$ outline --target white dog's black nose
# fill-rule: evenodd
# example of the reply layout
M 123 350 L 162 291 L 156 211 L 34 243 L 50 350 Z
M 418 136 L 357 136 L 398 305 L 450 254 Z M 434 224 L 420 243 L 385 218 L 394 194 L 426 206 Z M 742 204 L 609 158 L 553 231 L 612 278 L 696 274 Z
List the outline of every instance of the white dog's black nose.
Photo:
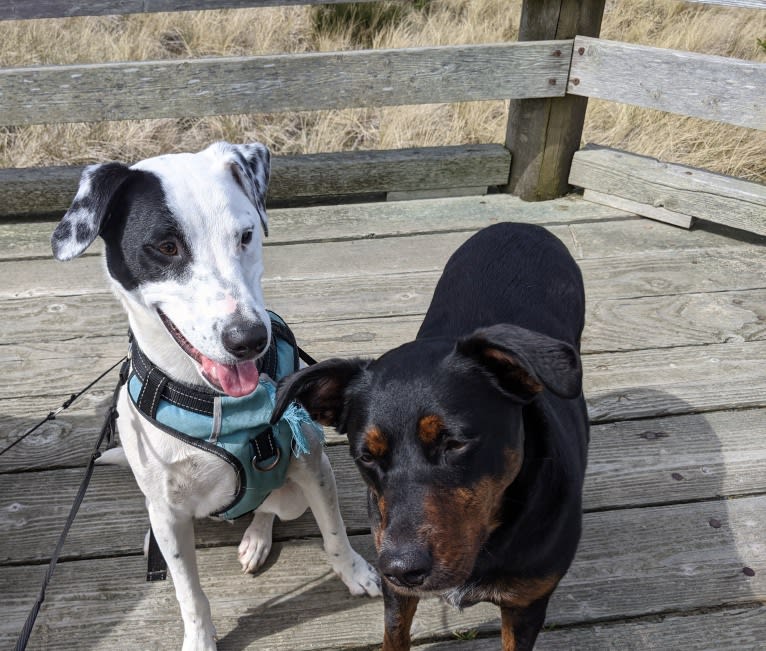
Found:
M 242 360 L 251 359 L 263 352 L 267 345 L 268 339 L 268 334 L 265 326 L 260 323 L 256 323 L 243 319 L 239 319 L 229 323 L 222 332 L 222 342 L 226 350 L 235 357 Z

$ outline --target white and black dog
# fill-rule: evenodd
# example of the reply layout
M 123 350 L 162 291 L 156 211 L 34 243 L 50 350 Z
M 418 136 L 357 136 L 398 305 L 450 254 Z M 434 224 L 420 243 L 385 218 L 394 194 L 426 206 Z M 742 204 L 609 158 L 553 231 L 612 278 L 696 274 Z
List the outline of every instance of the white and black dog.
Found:
M 332 568 L 355 595 L 380 595 L 379 579 L 374 569 L 350 547 L 338 506 L 335 481 L 317 427 L 300 415 L 285 428 L 287 438 L 269 429 L 266 436 L 240 445 L 239 452 L 267 446 L 269 451 L 251 460 L 220 446 L 227 412 L 249 396 L 259 395 L 262 403 L 238 408 L 240 412 L 263 411 L 263 423 L 268 424 L 274 388 L 260 362 L 274 349 L 275 327 L 265 307 L 261 281 L 263 271 L 262 238 L 268 224 L 264 205 L 270 167 L 269 151 L 259 143 L 236 145 L 219 142 L 198 153 L 173 154 L 146 159 L 130 167 L 114 162 L 86 167 L 73 203 L 51 236 L 55 258 L 65 261 L 80 255 L 100 234 L 105 244 L 104 259 L 108 277 L 127 314 L 134 339 L 130 381 L 123 387 L 118 404 L 118 424 L 122 448 L 105 455 L 113 462 L 126 458 L 146 499 L 152 529 L 172 576 L 184 624 L 184 651 L 216 649 L 210 605 L 202 590 L 196 564 L 193 518 L 211 515 L 239 516 L 237 504 L 252 477 L 288 458 L 277 488 L 269 484 L 238 549 L 243 571 L 253 572 L 263 564 L 271 548 L 273 518 L 294 519 L 310 507 L 317 521 Z M 178 408 L 192 431 L 180 434 L 165 418 Z M 234 414 L 236 437 L 242 438 L 242 413 Z

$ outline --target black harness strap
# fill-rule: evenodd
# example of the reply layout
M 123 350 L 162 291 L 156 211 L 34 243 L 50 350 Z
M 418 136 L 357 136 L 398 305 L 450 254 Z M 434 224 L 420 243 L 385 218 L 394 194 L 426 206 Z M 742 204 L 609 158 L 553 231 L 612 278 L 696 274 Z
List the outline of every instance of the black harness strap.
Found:
M 162 396 L 163 390 L 170 380 L 163 372 L 156 367 L 152 366 L 144 381 L 138 398 L 137 405 L 140 411 L 155 419 L 156 411 Z
M 160 400 L 165 400 L 180 408 L 210 416 L 214 415 L 214 400 L 218 393 L 199 387 L 195 387 L 171 380 L 149 360 L 133 338 L 131 346 L 131 356 L 134 372 L 142 383 L 142 390 L 139 399 L 139 409 L 154 418 L 156 407 Z

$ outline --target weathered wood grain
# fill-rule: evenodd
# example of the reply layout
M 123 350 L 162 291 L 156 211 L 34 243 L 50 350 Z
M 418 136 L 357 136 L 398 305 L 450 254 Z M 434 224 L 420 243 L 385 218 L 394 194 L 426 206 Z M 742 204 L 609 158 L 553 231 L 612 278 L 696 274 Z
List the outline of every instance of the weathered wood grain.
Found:
M 583 347 L 585 353 L 766 340 L 766 289 L 743 292 L 719 292 L 622 300 L 601 299 L 588 301 Z M 68 367 L 67 380 L 39 383 L 49 387 L 47 396 L 24 396 L 3 401 L 4 420 L 0 434 L 0 448 L 14 440 L 58 405 L 73 391 L 84 386 L 97 375 L 96 362 L 82 359 L 83 352 L 97 346 L 102 350 L 104 367 L 125 352 L 125 317 L 112 296 L 98 295 L 106 303 L 99 307 L 92 297 L 77 297 L 62 300 L 59 311 L 36 310 L 40 303 L 31 298 L 12 302 L 15 317 L 5 333 L 8 343 L 67 340 L 77 333 L 75 341 L 60 349 L 61 365 Z M 286 313 L 298 340 L 304 348 L 320 359 L 333 356 L 374 356 L 411 339 L 419 326 L 429 298 L 423 294 L 418 314 L 393 318 L 361 318 L 344 321 L 315 321 L 312 314 Z M 0 471 L 80 463 L 96 436 L 116 374 L 114 372 L 57 421 L 48 423 L 31 439 L 0 459 Z M 48 377 L 48 360 L 29 361 L 16 372 L 31 377 Z M 97 342 L 91 335 L 100 331 L 104 337 Z M 6 369 L 8 382 L 17 374 Z M 31 312 L 22 311 L 18 304 L 24 304 Z
M 762 440 L 766 409 L 733 412 L 714 412 L 593 426 L 583 505 L 586 511 L 629 508 L 754 494 L 766 491 L 766 447 Z M 23 473 L 0 474 L 0 535 L 0 564 L 39 562 L 48 559 L 80 481 L 82 470 L 96 433 L 81 432 L 76 442 L 72 432 L 54 439 L 64 455 L 77 448 L 80 452 L 78 468 L 44 470 L 31 475 Z M 129 470 L 113 467 L 98 467 L 83 506 L 67 539 L 66 558 L 86 558 L 140 553 L 148 523 L 144 501 Z M 327 447 L 339 489 L 339 501 L 347 528 L 357 532 L 369 530 L 364 486 L 344 443 Z M 232 525 L 211 520 L 200 520 L 196 526 L 198 546 L 238 545 L 250 518 L 243 517 Z M 309 512 L 295 521 L 278 523 L 274 532 L 278 540 L 320 534 Z M 20 449 L 27 454 L 34 453 L 43 438 L 48 463 L 66 463 L 52 455 L 54 444 L 49 430 Z
M 593 297 L 586 304 L 586 324 L 582 348 L 585 353 L 758 340 L 766 337 L 766 289 L 637 297 L 629 300 Z M 377 302 L 369 298 L 358 305 L 353 318 L 337 319 L 320 298 L 303 295 L 278 299 L 269 303 L 290 323 L 302 347 L 318 355 L 319 350 L 328 355 L 373 355 L 393 347 L 414 336 L 430 300 L 427 290 L 437 279 L 429 277 L 426 286 L 418 275 L 411 283 L 420 280 L 421 286 L 407 303 L 408 312 L 389 317 L 384 314 L 392 307 L 385 299 L 394 300 L 395 294 L 382 293 Z M 3 306 L 14 316 L 4 324 L 0 344 L 33 344 L 41 340 L 52 341 L 79 340 L 83 351 L 95 344 L 119 353 L 125 339 L 127 320 L 115 298 L 107 293 L 57 298 L 53 303 L 32 298 L 7 301 Z M 390 289 L 406 293 L 412 290 L 400 284 Z M 111 342 L 96 338 L 113 337 Z M 76 366 L 78 355 L 71 361 Z
M 588 99 L 568 94 L 564 97 L 514 99 L 510 101 L 505 145 L 515 154 L 507 190 L 527 200 L 539 201 L 560 196 L 568 191 L 568 177 L 572 156 L 579 146 Z M 571 39 L 578 35 L 598 37 L 605 3 L 601 0 L 528 0 L 523 2 L 518 40 Z
M 578 186 L 679 213 L 679 217 L 690 216 L 766 236 L 766 186 L 694 168 L 662 162 L 655 159 L 608 148 L 594 147 L 582 150 L 575 155 L 569 181 Z
M 333 241 L 397 237 L 430 233 L 471 232 L 500 221 L 516 221 L 548 226 L 558 226 L 580 222 L 636 219 L 625 211 L 583 201 L 574 194 L 536 206 L 507 194 L 484 195 L 398 202 L 383 202 L 281 209 L 269 209 L 269 236 L 263 243 L 267 247 L 290 243 L 317 243 Z M 0 260 L 51 258 L 50 236 L 59 220 L 0 220 Z M 104 248 L 98 238 L 84 255 L 99 255 Z
M 223 114 L 245 114 L 410 104 L 458 102 L 516 97 L 547 97 L 564 96 L 572 41 L 545 41 L 539 42 L 413 48 L 393 50 L 361 50 L 327 53 L 304 53 L 266 56 L 201 58 L 197 59 L 52 66 L 0 69 L 0 113 L 3 126 L 51 123 L 200 116 Z
M 735 405 L 740 408 L 766 405 L 766 375 L 763 371 L 766 363 L 766 342 L 733 343 L 654 350 L 633 351 L 615 354 L 601 353 L 584 356 L 585 393 L 588 399 L 589 413 L 593 422 L 638 418 L 680 413 L 711 411 Z
M 267 204 L 294 202 L 318 197 L 381 194 L 392 191 L 418 190 L 424 188 L 449 188 L 474 184 L 486 187 L 507 183 L 511 154 L 501 145 L 487 144 L 420 148 L 380 151 L 344 152 L 295 156 L 275 156 L 272 160 L 272 172 Z M 67 210 L 76 192 L 83 166 L 0 169 L 0 217 L 11 215 L 18 217 L 61 215 Z
M 543 629 L 534 648 L 538 651 L 648 651 L 656 649 L 694 649 L 698 651 L 717 651 L 721 649 L 759 649 L 766 638 L 766 607 L 761 604 L 748 607 L 711 611 L 704 614 L 667 615 L 649 620 L 608 622 L 583 627 Z M 501 642 L 498 636 L 466 640 L 454 640 L 427 644 L 418 647 L 418 651 L 498 651 Z
M 599 372 L 604 364 L 612 366 L 627 365 L 621 387 L 630 386 L 630 376 L 646 366 L 642 361 L 642 350 L 651 350 L 648 360 L 658 360 L 649 375 L 640 377 L 656 386 L 668 378 L 661 361 L 684 364 L 683 372 L 693 372 L 694 362 L 684 363 L 685 356 L 708 350 L 711 356 L 738 359 L 744 364 L 737 372 L 758 375 L 757 370 L 746 363 L 747 350 L 756 356 L 764 339 L 763 304 L 758 305 L 757 292 L 749 309 L 740 307 L 737 295 L 726 305 L 726 296 L 719 297 L 712 303 L 706 302 L 706 295 L 695 295 L 689 302 L 683 297 L 669 300 L 665 303 L 668 314 L 677 308 L 683 310 L 676 321 L 651 321 L 652 311 L 642 312 L 643 305 L 635 302 L 614 301 L 594 304 L 592 309 L 605 315 L 605 320 L 595 323 L 593 333 L 586 331 L 587 349 L 595 351 L 586 355 L 586 362 Z M 49 397 L 51 402 L 81 388 L 125 354 L 126 341 L 124 328 L 117 326 L 118 334 L 98 338 L 81 331 L 75 338 L 48 342 L 27 341 L 0 346 L 0 358 L 6 382 L 0 389 L 0 400 L 16 400 L 28 396 Z M 384 312 L 397 295 L 381 292 L 370 294 L 381 301 L 375 328 L 363 320 L 317 325 L 311 322 L 293 325 L 301 343 L 318 359 L 340 356 L 376 356 L 413 337 L 429 298 L 428 292 L 416 294 L 415 312 L 392 328 Z M 688 323 L 686 319 L 696 314 L 703 318 L 721 316 L 721 322 L 711 321 L 706 329 Z M 668 325 L 682 329 L 677 339 L 670 331 L 665 337 L 659 325 Z M 592 386 L 599 391 L 608 389 L 612 376 Z M 61 378 L 56 383 L 40 382 L 39 377 L 46 375 Z M 626 321 L 610 322 L 609 314 L 626 315 Z M 749 396 L 763 384 L 757 381 L 755 386 L 744 388 Z M 712 371 L 709 365 L 704 365 L 692 377 Z M 716 349 L 697 345 L 722 340 Z M 652 349 L 646 347 L 652 338 L 663 347 Z M 599 344 L 599 331 L 608 333 L 610 337 Z M 649 305 L 657 306 L 657 299 L 645 299 Z M 714 397 L 716 387 L 712 384 L 707 391 Z M 355 293 L 358 300 L 366 300 L 366 294 Z M 287 318 L 293 314 L 284 310 L 277 311 Z M 399 303 L 407 303 L 407 295 Z M 674 345 L 683 347 L 665 350 Z M 736 329 L 741 322 L 742 330 Z
M 657 348 L 757 340 L 766 338 L 766 289 L 741 292 L 716 292 L 663 296 L 637 297 L 629 300 L 615 299 L 591 299 L 586 305 L 586 326 L 583 338 L 583 351 L 587 353 L 595 352 L 637 350 L 644 348 Z
M 766 421 L 766 411 L 762 409 L 736 411 L 723 411 L 601 424 L 592 426 L 588 467 L 585 484 L 584 505 L 585 510 L 599 510 L 763 493 L 766 487 L 763 467 L 766 463 L 766 446 L 762 434 Z
M 552 225 L 547 228 L 568 247 L 586 274 L 620 273 L 622 268 L 643 268 L 648 271 L 667 266 L 672 278 L 673 262 L 707 265 L 721 257 L 720 274 L 733 265 L 742 274 L 756 275 L 762 264 L 762 245 L 734 240 L 713 232 L 695 231 L 683 237 L 668 237 L 668 227 L 643 220 L 636 220 L 632 223 Z M 291 281 L 317 282 L 327 278 L 348 278 L 350 282 L 374 282 L 384 275 L 392 276 L 391 280 L 409 274 L 440 271 L 451 253 L 472 235 L 472 230 L 391 238 L 328 242 L 319 247 L 313 242 L 291 244 L 288 249 L 268 246 L 264 251 L 266 274 L 263 284 L 268 294 L 281 293 L 284 286 Z M 4 282 L 0 289 L 0 299 L 32 297 L 81 295 L 106 290 L 107 283 L 99 260 L 93 256 L 63 264 L 50 258 L 22 262 L 0 262 Z M 738 289 L 761 287 L 762 282 L 749 285 L 723 283 L 714 289 Z M 750 263 L 739 268 L 738 259 L 751 258 Z M 639 246 L 644 249 L 638 259 L 631 253 Z M 709 284 L 696 291 L 703 291 L 715 288 Z M 674 236 L 681 234 L 671 229 Z
M 762 9 L 766 9 L 766 0 L 688 0 L 686 1 L 702 4 L 709 4 L 733 7 L 742 8 Z
M 336 4 L 345 0 L 118 0 L 90 0 L 86 3 L 74 3 L 69 0 L 37 0 L 32 3 L 25 0 L 9 0 L 0 5 L 0 20 L 14 20 L 36 18 L 49 18 L 79 16 L 120 15 L 138 13 L 168 12 L 194 10 L 318 4 Z M 359 2 L 377 2 L 381 0 L 355 0 Z
M 615 101 L 762 130 L 766 129 L 766 107 L 763 102 L 762 90 L 766 85 L 766 63 L 611 41 L 578 35 L 575 40 L 572 62 L 567 88 L 569 94 Z
M 645 217 L 687 229 L 691 228 L 694 221 L 693 217 L 679 213 L 673 212 L 664 208 L 641 203 L 613 195 L 585 188 L 583 198 L 588 201 L 599 204 L 620 209 Z
M 585 260 L 581 262 L 589 299 L 630 299 L 722 291 L 761 289 L 766 271 L 766 259 L 733 249 L 705 249 L 684 254 L 664 253 L 648 254 L 635 259 L 618 258 Z M 272 281 L 264 281 L 267 305 L 293 324 L 303 321 L 352 320 L 361 316 L 387 318 L 424 314 L 440 271 L 423 272 L 376 276 Z M 38 277 L 29 277 L 19 269 L 10 269 L 6 274 L 7 289 L 12 295 L 2 297 L 3 309 L 8 309 L 8 314 L 39 315 L 47 331 L 56 330 L 56 319 L 83 324 L 75 326 L 74 337 L 94 336 L 90 323 L 95 323 L 97 332 L 102 332 L 98 315 L 105 313 L 103 327 L 118 327 L 107 334 L 125 335 L 112 295 L 106 293 L 92 294 L 106 284 L 95 269 L 88 273 L 86 262 L 97 262 L 93 257 L 80 262 L 65 277 L 53 262 L 49 266 L 50 272 L 61 274 L 37 285 Z M 8 356 L 5 361 L 10 364 L 20 363 L 20 358 Z M 89 306 L 101 311 L 84 317 Z M 52 341 L 58 341 L 68 336 L 61 332 Z M 19 331 L 9 326 L 9 335 Z M 355 301 L 350 303 L 347 296 L 355 296 Z M 627 333 L 626 340 L 638 334 Z M 19 300 L 6 301 L 15 295 Z M 80 285 L 92 285 L 84 290 Z
M 658 613 L 686 611 L 716 605 L 750 604 L 766 592 L 766 573 L 745 576 L 742 567 L 762 568 L 766 552 L 761 540 L 766 536 L 766 497 L 751 497 L 730 500 L 586 514 L 578 557 L 551 600 L 547 622 L 556 626 Z M 222 647 L 246 648 L 250 644 L 264 649 L 341 648 L 380 643 L 382 635 L 382 603 L 378 600 L 350 598 L 339 580 L 331 578 L 319 541 L 278 543 L 268 568 L 255 578 L 240 574 L 232 548 L 204 549 L 198 553 L 203 585 L 210 599 Z M 148 584 L 143 581 L 144 558 L 136 556 L 65 563 L 58 568 L 30 648 L 65 646 L 75 639 L 83 649 L 119 648 L 127 643 L 133 648 L 151 649 L 179 643 L 180 625 L 170 583 Z M 449 636 L 456 628 L 498 629 L 498 609 L 484 604 L 467 610 L 461 615 L 436 600 L 424 600 L 419 607 L 415 625 L 415 639 Z M 31 600 L 26 567 L 0 569 L 0 584 L 9 605 L 0 628 L 6 640 L 17 630 L 23 617 L 23 602 Z M 353 543 L 370 558 L 372 550 L 368 537 L 354 537 Z M 719 529 L 709 526 L 711 518 L 721 522 Z
M 49 559 L 80 482 L 86 458 L 78 468 L 36 472 L 32 483 L 27 474 L 0 474 L 0 484 L 7 493 L 1 498 L 3 518 L 0 524 L 3 540 L 0 544 L 0 565 L 18 561 L 37 562 Z M 68 537 L 64 558 L 87 558 L 141 553 L 148 520 L 144 499 L 129 469 L 103 466 L 96 469 L 85 499 Z M 339 502 L 346 526 L 351 531 L 369 531 L 365 491 L 357 471 L 349 457 L 348 445 L 336 445 L 327 448 L 339 487 Z M 212 519 L 199 520 L 196 525 L 197 544 L 202 547 L 228 545 L 237 546 L 251 519 L 244 516 L 232 524 Z M 320 535 L 310 510 L 295 521 L 276 523 L 274 535 L 277 540 Z

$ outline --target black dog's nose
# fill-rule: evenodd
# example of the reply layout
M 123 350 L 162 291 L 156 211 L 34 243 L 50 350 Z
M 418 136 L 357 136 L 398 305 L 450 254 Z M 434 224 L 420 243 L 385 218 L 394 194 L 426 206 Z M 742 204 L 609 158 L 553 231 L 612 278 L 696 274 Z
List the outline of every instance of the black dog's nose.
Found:
M 254 358 L 266 348 L 268 337 L 266 327 L 260 323 L 255 324 L 242 318 L 229 323 L 224 329 L 222 335 L 222 342 L 226 350 L 238 359 L 244 360 Z
M 431 572 L 432 568 L 432 558 L 428 550 L 418 546 L 406 546 L 390 551 L 383 549 L 378 559 L 379 568 L 384 577 L 395 585 L 408 588 L 415 588 L 422 585 Z

